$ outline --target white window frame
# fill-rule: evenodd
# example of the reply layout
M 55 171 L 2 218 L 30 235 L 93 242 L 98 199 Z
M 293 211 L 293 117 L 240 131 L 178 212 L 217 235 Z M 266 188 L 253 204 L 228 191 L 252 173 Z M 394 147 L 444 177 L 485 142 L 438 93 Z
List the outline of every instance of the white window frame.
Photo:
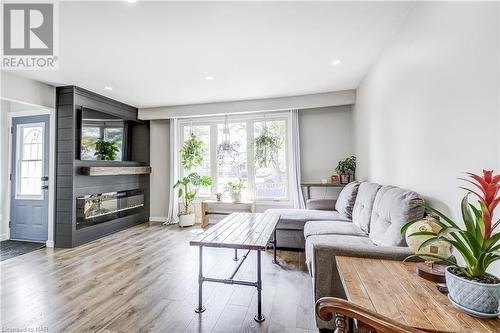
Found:
M 254 201 L 257 203 L 290 203 L 290 186 L 291 182 L 290 175 L 290 112 L 276 112 L 264 113 L 260 112 L 256 113 L 239 115 L 228 115 L 228 123 L 237 123 L 246 122 L 247 132 L 247 169 L 248 173 L 247 186 L 249 197 L 245 199 Z M 255 198 L 255 160 L 253 142 L 255 126 L 254 122 L 262 122 L 280 120 L 285 121 L 286 134 L 285 136 L 286 172 L 287 184 L 285 193 L 285 197 L 273 199 Z M 225 122 L 225 116 L 208 116 L 210 117 L 188 118 L 179 119 L 178 139 L 179 149 L 184 145 L 184 131 L 185 127 L 205 125 L 210 126 L 210 176 L 213 180 L 213 184 L 210 191 L 210 195 L 199 195 L 199 199 L 207 199 L 217 191 L 218 175 L 217 150 L 216 148 L 218 140 L 218 132 L 217 125 Z M 184 176 L 183 166 L 179 163 L 178 169 L 180 177 Z
M 16 127 L 16 185 L 16 190 L 15 199 L 26 200 L 38 200 L 42 201 L 45 199 L 44 195 L 44 191 L 42 189 L 40 195 L 34 195 L 20 194 L 21 188 L 21 161 L 24 138 L 21 137 L 24 128 L 35 127 L 41 126 L 42 128 L 42 178 L 45 173 L 45 145 L 47 144 L 45 141 L 45 132 L 46 130 L 44 121 L 39 123 L 17 124 Z

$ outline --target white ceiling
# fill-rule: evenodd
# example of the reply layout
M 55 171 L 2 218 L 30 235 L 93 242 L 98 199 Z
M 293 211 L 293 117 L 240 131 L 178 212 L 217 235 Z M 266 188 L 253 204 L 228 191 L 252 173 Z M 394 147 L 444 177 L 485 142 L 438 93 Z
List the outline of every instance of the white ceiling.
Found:
M 56 85 L 76 85 L 139 107 L 146 107 L 287 96 L 356 88 L 362 78 L 393 35 L 412 6 L 407 2 L 234 2 L 202 3 L 142 2 L 131 4 L 125 1 L 109 2 L 89 2 L 60 2 L 60 65 L 57 71 L 20 72 L 18 74 Z M 331 64 L 334 59 L 342 59 L 342 64 L 335 66 Z M 104 90 L 105 85 L 113 87 L 112 91 Z M 206 76 L 214 77 L 213 81 L 204 80 Z

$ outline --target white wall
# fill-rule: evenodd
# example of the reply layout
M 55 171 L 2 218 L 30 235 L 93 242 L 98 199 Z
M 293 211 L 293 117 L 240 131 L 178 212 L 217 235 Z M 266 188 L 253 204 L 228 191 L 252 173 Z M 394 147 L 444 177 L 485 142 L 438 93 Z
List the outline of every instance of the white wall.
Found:
M 351 105 L 355 102 L 355 90 L 340 91 L 303 95 L 261 99 L 232 101 L 213 103 L 205 103 L 190 105 L 183 105 L 145 108 L 139 109 L 138 117 L 145 120 L 162 119 L 167 119 L 177 117 L 185 117 L 208 116 L 241 113 L 279 111 L 294 109 L 307 109 L 332 106 Z
M 169 171 L 170 139 L 169 120 L 152 120 L 150 123 L 150 151 L 152 172 L 150 176 L 150 221 L 165 222 L 168 210 L 169 194 Z
M 484 168 L 500 172 L 499 117 L 500 66 L 499 3 L 449 2 L 423 2 L 416 4 L 390 46 L 373 67 L 358 89 L 354 114 L 356 134 L 356 153 L 359 162 L 358 177 L 384 184 L 392 184 L 415 190 L 423 195 L 434 205 L 452 215 L 459 221 L 459 201 L 465 192 L 456 187 L 464 183 L 457 180 L 466 171 L 479 172 Z
M 8 117 L 8 112 L 10 112 L 10 102 L 1 100 L 0 121 L 0 192 L 0 240 L 4 240 L 8 238 L 8 213 L 7 204 L 8 200 L 7 196 L 8 192 L 8 181 L 9 175 L 8 160 L 9 151 L 8 140 L 9 136 Z
M 353 127 L 352 106 L 339 106 L 304 110 L 299 111 L 300 140 L 301 150 L 301 168 L 302 180 L 308 182 L 319 181 L 322 179 L 330 180 L 330 176 L 335 174 L 334 170 L 340 160 L 342 160 L 354 153 L 354 138 Z M 338 189 L 328 188 L 311 188 L 311 197 L 317 198 L 336 197 L 339 191 Z
M 0 71 L 1 81 L 1 98 L 9 100 L 29 104 L 36 106 L 42 106 L 50 108 L 55 108 L 55 87 L 49 85 L 41 82 L 19 76 L 5 71 Z

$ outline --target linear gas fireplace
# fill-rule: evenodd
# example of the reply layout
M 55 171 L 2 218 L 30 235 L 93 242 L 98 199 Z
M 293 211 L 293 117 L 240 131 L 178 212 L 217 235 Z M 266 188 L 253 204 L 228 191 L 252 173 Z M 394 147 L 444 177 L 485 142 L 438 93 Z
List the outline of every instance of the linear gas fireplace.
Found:
M 98 193 L 77 197 L 76 202 L 76 215 L 77 229 L 79 229 L 123 217 L 138 213 L 144 205 L 144 195 L 142 190 L 138 189 L 124 191 L 103 193 Z

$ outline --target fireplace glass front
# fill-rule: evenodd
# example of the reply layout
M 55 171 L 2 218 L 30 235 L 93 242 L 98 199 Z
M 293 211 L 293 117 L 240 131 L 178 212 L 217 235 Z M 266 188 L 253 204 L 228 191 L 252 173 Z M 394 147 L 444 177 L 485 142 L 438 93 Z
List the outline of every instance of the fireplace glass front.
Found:
M 139 189 L 125 191 L 91 194 L 79 197 L 76 198 L 77 229 L 109 221 L 126 216 L 138 213 L 144 205 L 144 193 Z

